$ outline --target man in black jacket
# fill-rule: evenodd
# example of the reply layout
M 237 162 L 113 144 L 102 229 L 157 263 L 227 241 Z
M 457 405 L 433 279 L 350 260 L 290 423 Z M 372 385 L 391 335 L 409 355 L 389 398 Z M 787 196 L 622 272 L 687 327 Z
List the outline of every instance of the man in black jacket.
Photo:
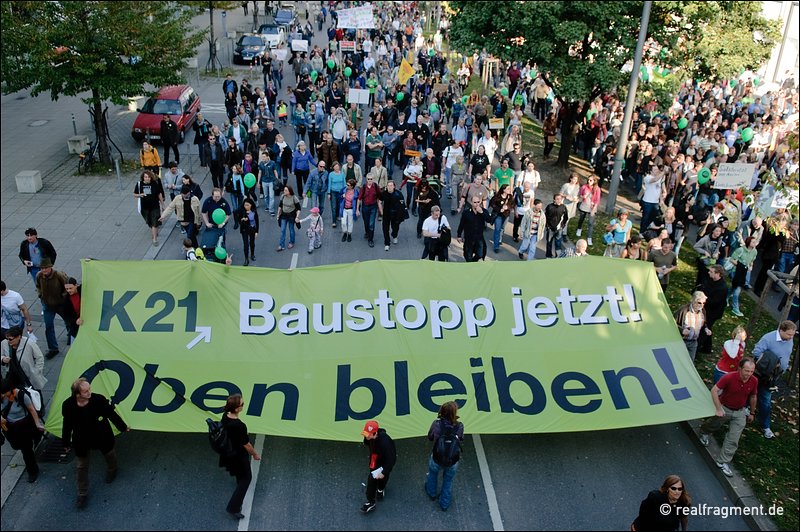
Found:
M 223 189 L 224 165 L 224 154 L 222 149 L 215 136 L 212 132 L 208 137 L 208 143 L 204 146 L 205 160 L 209 167 L 212 179 L 213 187 Z
M 179 134 L 177 124 L 172 120 L 168 114 L 163 114 L 162 121 L 160 127 L 160 134 L 164 149 L 164 155 L 162 163 L 164 168 L 169 168 L 169 151 L 171 148 L 175 156 L 175 161 L 179 164 L 180 160 L 180 156 L 178 148 Z
M 380 428 L 377 421 L 371 420 L 366 423 L 363 431 L 364 443 L 370 450 L 368 479 L 366 493 L 367 501 L 361 507 L 362 512 L 367 513 L 375 509 L 376 501 L 384 498 L 386 485 L 396 461 L 396 450 L 394 442 L 385 429 Z
M 554 195 L 553 203 L 547 206 L 545 210 L 546 228 L 546 240 L 547 244 L 546 253 L 546 258 L 558 257 L 557 251 L 561 251 L 561 246 L 562 230 L 566 227 L 568 220 L 568 214 L 566 206 L 563 205 L 563 195 L 558 193 Z
M 90 449 L 98 449 L 103 454 L 107 464 L 106 483 L 111 483 L 116 477 L 118 468 L 115 448 L 115 440 L 110 423 L 111 421 L 120 432 L 126 432 L 130 429 L 118 414 L 105 396 L 92 393 L 91 384 L 83 376 L 72 383 L 71 389 L 72 395 L 62 403 L 62 415 L 63 419 L 62 436 L 65 451 L 69 452 L 71 447 L 75 447 L 75 454 L 78 460 L 77 471 L 78 496 L 76 502 L 78 509 L 86 506 L 89 483 L 88 467 Z
M 463 244 L 464 255 L 466 262 L 476 262 L 486 257 L 486 243 L 483 236 L 485 225 L 494 221 L 488 211 L 483 208 L 482 199 L 478 195 L 471 198 L 471 209 L 466 209 L 461 217 L 457 232 L 458 241 Z
M 28 228 L 25 232 L 26 239 L 21 242 L 18 256 L 35 283 L 37 274 L 40 270 L 41 259 L 48 258 L 53 265 L 56 260 L 57 254 L 52 244 L 47 239 L 39 238 L 36 228 Z

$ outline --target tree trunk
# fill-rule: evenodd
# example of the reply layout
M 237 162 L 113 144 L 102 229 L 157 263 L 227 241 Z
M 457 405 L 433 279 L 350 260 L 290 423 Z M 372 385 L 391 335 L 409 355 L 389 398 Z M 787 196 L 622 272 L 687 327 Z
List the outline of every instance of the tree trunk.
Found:
M 561 126 L 561 145 L 558 158 L 556 165 L 562 168 L 567 168 L 569 165 L 569 158 L 571 153 L 574 136 L 572 127 L 577 117 L 578 102 L 574 101 L 567 104 L 567 114 Z
M 106 129 L 106 125 L 103 118 L 102 102 L 96 89 L 92 90 L 92 105 L 94 113 L 94 127 L 98 144 L 98 158 L 109 167 L 112 163 L 110 148 L 108 141 L 108 135 Z

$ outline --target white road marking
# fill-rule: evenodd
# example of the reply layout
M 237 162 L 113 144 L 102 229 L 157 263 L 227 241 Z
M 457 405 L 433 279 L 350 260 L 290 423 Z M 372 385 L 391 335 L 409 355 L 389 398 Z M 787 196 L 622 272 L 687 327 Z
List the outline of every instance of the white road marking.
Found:
M 298 260 L 298 253 L 296 252 L 292 254 L 291 264 L 288 270 L 292 270 L 296 269 Z
M 238 531 L 247 531 L 249 528 L 249 524 L 254 496 L 255 487 L 258 479 L 260 467 L 263 460 L 263 450 L 265 437 L 262 433 L 256 436 L 254 449 L 258 454 L 262 456 L 262 461 L 258 461 L 252 460 L 250 466 L 251 466 L 252 478 L 243 502 L 242 513 L 246 516 L 239 521 Z
M 494 531 L 504 531 L 502 520 L 488 465 L 480 436 L 481 435 L 475 434 L 472 437 L 481 474 L 482 479 L 485 489 L 489 509 Z

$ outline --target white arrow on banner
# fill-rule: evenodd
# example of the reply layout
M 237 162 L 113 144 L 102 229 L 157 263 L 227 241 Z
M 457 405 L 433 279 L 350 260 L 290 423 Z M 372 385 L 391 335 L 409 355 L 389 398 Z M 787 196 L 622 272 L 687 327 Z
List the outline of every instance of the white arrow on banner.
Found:
M 206 343 L 210 343 L 211 339 L 212 328 L 210 326 L 204 327 L 198 326 L 195 331 L 201 333 L 186 345 L 187 349 L 191 349 L 198 343 L 202 340 Z

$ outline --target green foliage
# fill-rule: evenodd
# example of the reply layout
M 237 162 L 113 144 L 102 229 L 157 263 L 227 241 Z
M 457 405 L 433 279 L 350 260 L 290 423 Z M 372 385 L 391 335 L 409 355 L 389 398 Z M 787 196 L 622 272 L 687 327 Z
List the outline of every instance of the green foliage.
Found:
M 2 50 L 2 66 L 3 90 L 7 93 L 29 88 L 34 96 L 47 91 L 55 101 L 61 95 L 76 96 L 88 91 L 93 95 L 83 101 L 97 105 L 104 100 L 123 105 L 129 98 L 146 92 L 145 84 L 159 86 L 183 82 L 179 74 L 187 59 L 194 56 L 196 47 L 203 37 L 190 29 L 191 11 L 178 9 L 173 2 L 2 2 L 3 45 Z
M 484 49 L 500 59 L 533 60 L 555 86 L 557 94 L 567 101 L 591 99 L 604 92 L 616 90 L 628 80 L 621 68 L 633 59 L 642 11 L 642 3 L 621 1 L 601 2 L 516 2 L 512 1 L 480 2 L 454 1 L 449 4 L 455 12 L 450 33 L 452 48 L 466 54 Z M 653 2 L 648 31 L 648 55 L 660 67 L 667 67 L 680 78 L 730 78 L 743 67 L 755 69 L 766 60 L 778 35 L 777 24 L 760 16 L 760 3 L 737 1 L 696 2 L 665 1 Z M 522 45 L 512 44 L 511 39 L 520 36 L 527 38 Z M 670 87 L 671 81 L 662 83 L 664 91 Z

